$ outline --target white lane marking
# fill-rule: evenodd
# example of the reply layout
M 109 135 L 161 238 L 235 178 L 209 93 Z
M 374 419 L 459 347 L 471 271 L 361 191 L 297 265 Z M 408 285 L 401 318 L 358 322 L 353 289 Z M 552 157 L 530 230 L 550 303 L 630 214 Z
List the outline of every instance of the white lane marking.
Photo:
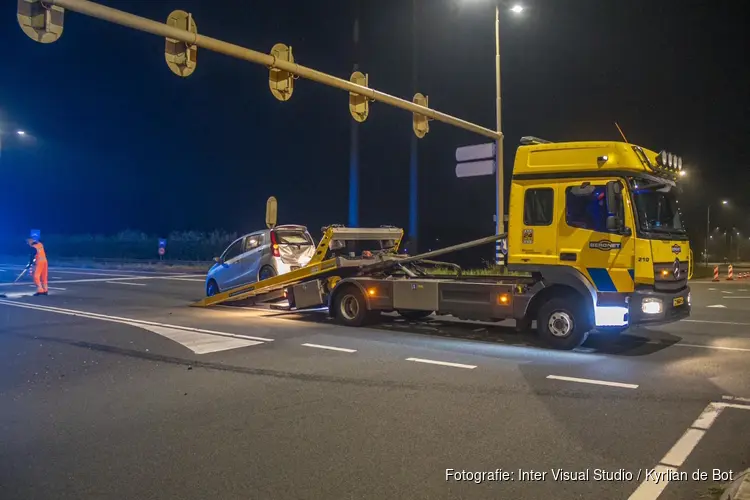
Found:
M 727 294 L 731 294 L 734 292 L 722 290 L 721 293 Z
M 264 342 L 271 342 L 275 339 L 250 336 L 225 332 L 197 328 L 156 322 L 101 314 L 85 311 L 66 309 L 56 307 L 10 301 L 0 299 L 0 304 L 16 307 L 32 309 L 68 315 L 119 323 L 127 323 L 137 325 L 143 325 L 170 328 L 185 331 L 227 337 Z
M 342 348 L 338 347 L 321 345 L 317 344 L 303 343 L 302 346 L 321 349 L 337 351 L 349 353 L 353 353 L 358 351 L 352 349 Z
M 66 290 L 68 289 L 60 287 L 56 287 L 48 286 L 47 288 L 51 290 L 67 291 Z
M 705 307 L 709 308 L 727 308 L 727 306 L 723 305 L 710 305 Z
M 179 329 L 156 326 L 149 326 L 133 325 L 143 328 L 181 344 L 197 354 L 204 354 L 235 349 L 263 344 L 263 342 L 237 338 L 209 335 L 187 331 Z
M 738 289 L 738 291 L 742 292 L 746 292 L 748 290 L 746 289 Z
M 715 291 L 718 289 L 714 288 L 710 288 L 707 290 L 711 291 Z
M 675 343 L 674 346 L 678 346 L 696 348 L 700 348 L 711 349 L 732 351 L 743 352 L 750 352 L 750 348 L 731 347 L 721 346 L 713 346 L 707 345 L 691 344 Z
M 708 405 L 674 445 L 660 461 L 650 474 L 647 471 L 647 476 L 629 498 L 629 500 L 653 500 L 657 499 L 670 482 L 672 478 L 688 457 L 711 426 L 715 423 L 717 418 L 725 408 L 732 408 L 750 410 L 750 405 L 744 405 L 716 402 Z
M 732 396 L 728 395 L 723 395 L 721 399 L 750 403 L 750 398 Z
M 152 270 L 132 268 L 121 268 L 123 269 L 109 268 L 75 267 L 60 265 L 62 266 L 52 265 L 50 268 L 50 273 L 61 272 L 66 272 L 72 274 L 100 273 L 104 275 L 106 273 L 124 275 L 136 273 L 135 274 L 182 275 L 186 275 L 189 271 L 178 271 L 170 269 L 158 270 Z M 23 264 L 8 264 L 0 262 L 3 267 L 11 270 L 15 270 L 19 271 L 25 267 Z M 189 274 L 190 277 L 198 277 L 205 276 L 205 272 L 202 274 Z M 211 263 L 207 263 L 205 268 L 207 271 Z M 196 270 L 193 267 L 192 271 Z
M 205 283 L 205 279 L 184 278 L 165 277 L 161 277 L 161 279 L 176 281 L 180 281 L 197 282 Z
M 67 271 L 53 268 L 48 271 L 52 274 L 74 274 L 79 275 L 102 276 L 108 276 L 113 277 L 124 276 L 128 276 L 129 274 L 125 272 L 103 272 L 79 271 Z
M 720 324 L 727 325 L 746 326 L 750 326 L 750 323 L 744 322 L 736 322 L 716 321 L 702 320 L 688 319 L 684 319 L 679 321 L 682 322 L 702 323 L 711 324 Z
M 421 363 L 439 365 L 447 366 L 452 367 L 469 369 L 473 369 L 477 367 L 476 365 L 471 365 L 455 363 L 439 361 L 417 358 L 406 358 L 406 361 L 411 361 Z
M 570 377 L 553 375 L 549 375 L 545 378 L 550 379 L 573 382 L 585 383 L 589 384 L 615 387 L 622 388 L 635 389 L 640 386 L 636 384 L 631 384 L 591 379 Z
M 750 299 L 750 296 L 735 296 L 733 297 L 725 297 L 725 299 Z
M 169 278 L 164 276 L 122 276 L 124 277 L 104 278 L 91 278 L 68 280 L 64 280 L 56 281 L 56 283 L 61 284 L 84 283 L 90 283 L 111 281 L 144 280 L 155 280 Z M 14 286 L 14 283 L 0 283 L 0 286 Z
M 142 283 L 134 283 L 123 281 L 105 281 L 105 283 L 114 284 L 126 285 L 135 286 L 146 286 L 146 284 Z

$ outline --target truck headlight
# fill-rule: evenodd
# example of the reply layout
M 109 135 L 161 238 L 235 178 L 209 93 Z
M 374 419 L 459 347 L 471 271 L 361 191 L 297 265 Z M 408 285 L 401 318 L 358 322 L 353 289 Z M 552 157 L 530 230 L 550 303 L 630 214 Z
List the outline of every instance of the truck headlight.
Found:
M 642 301 L 642 312 L 645 314 L 660 314 L 663 310 L 663 303 L 661 299 L 657 298 L 644 298 Z

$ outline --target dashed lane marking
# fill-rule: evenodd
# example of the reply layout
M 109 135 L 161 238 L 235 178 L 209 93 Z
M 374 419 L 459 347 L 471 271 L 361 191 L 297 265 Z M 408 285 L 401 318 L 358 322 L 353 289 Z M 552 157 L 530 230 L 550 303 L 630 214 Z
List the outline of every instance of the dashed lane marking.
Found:
M 684 344 L 679 342 L 672 345 L 677 346 L 695 348 L 699 348 L 710 349 L 731 351 L 744 352 L 750 352 L 750 348 L 731 347 L 725 346 L 717 346 L 694 344 Z
M 723 305 L 710 305 L 705 307 L 709 308 L 727 308 L 727 306 Z
M 105 281 L 105 283 L 122 285 L 137 286 L 146 286 L 146 284 L 144 283 L 135 283 L 124 281 Z
M 706 433 L 715 422 L 720 414 L 727 408 L 750 410 L 750 405 L 745 405 L 729 403 L 715 402 L 709 404 L 661 460 L 657 466 L 646 474 L 646 478 L 629 498 L 629 500 L 656 500 L 667 486 L 672 479 L 676 477 L 679 469 Z
M 469 369 L 473 369 L 477 367 L 476 365 L 471 365 L 455 363 L 440 361 L 426 359 L 416 358 L 406 358 L 406 361 L 411 361 L 421 363 L 439 365 L 452 367 L 459 368 Z
M 600 380 L 553 375 L 549 375 L 545 378 L 556 380 L 589 384 L 615 387 L 619 388 L 636 389 L 640 386 L 636 384 L 632 384 Z
M 742 326 L 750 326 L 750 323 L 746 322 L 734 322 L 722 321 L 704 320 L 688 319 L 684 319 L 679 322 L 694 323 L 717 324 L 729 325 Z
M 331 346 L 321 345 L 317 344 L 303 343 L 302 346 L 321 349 L 328 350 L 344 352 L 349 353 L 353 353 L 357 352 L 356 350 Z

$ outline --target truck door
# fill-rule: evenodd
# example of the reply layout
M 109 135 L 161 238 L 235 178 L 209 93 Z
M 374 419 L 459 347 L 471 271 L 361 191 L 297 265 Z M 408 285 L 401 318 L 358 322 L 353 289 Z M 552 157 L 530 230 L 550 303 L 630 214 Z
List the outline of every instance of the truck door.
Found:
M 533 187 L 524 188 L 523 209 L 523 228 L 519 256 L 521 263 L 538 265 L 557 264 L 557 230 L 553 223 L 556 199 L 554 186 L 540 186 L 536 183 Z
M 633 280 L 634 264 L 634 237 L 608 231 L 607 224 L 606 187 L 607 182 L 614 179 L 586 179 L 560 185 L 560 197 L 565 203 L 563 220 L 559 226 L 559 240 L 560 264 L 567 264 L 575 267 L 590 280 L 599 292 L 632 292 L 634 288 Z M 627 227 L 634 229 L 628 203 L 623 202 L 628 197 L 624 194 L 620 214 L 613 214 L 623 218 Z M 622 193 L 627 193 L 624 184 Z

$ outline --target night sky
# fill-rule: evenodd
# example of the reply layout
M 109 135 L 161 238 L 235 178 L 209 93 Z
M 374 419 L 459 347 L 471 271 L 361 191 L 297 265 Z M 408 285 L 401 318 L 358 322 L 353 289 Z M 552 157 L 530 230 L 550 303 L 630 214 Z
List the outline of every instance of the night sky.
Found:
M 63 37 L 51 46 L 31 42 L 15 23 L 15 1 L 4 0 L 0 17 L 0 120 L 8 129 L 23 128 L 33 137 L 5 136 L 0 168 L 0 232 L 25 234 L 31 226 L 48 233 L 108 233 L 130 228 L 161 235 L 177 229 L 248 231 L 262 228 L 267 196 L 278 197 L 280 222 L 307 224 L 316 236 L 321 225 L 347 222 L 350 121 L 346 92 L 298 79 L 292 99 L 284 104 L 271 97 L 265 68 L 199 49 L 197 72 L 184 80 L 173 75 L 165 65 L 163 39 L 67 11 Z M 684 157 L 689 174 L 680 200 L 691 235 L 704 238 L 706 204 L 724 197 L 733 201 L 732 210 L 714 209 L 714 225 L 735 225 L 747 235 L 750 180 L 748 153 L 750 99 L 747 57 L 749 12 L 740 1 L 651 0 L 530 0 L 521 18 L 504 12 L 501 29 L 505 149 L 508 180 L 514 151 L 523 134 L 554 140 L 619 140 L 614 121 L 619 122 L 629 141 L 654 150 L 668 149 Z M 297 62 L 347 79 L 356 59 L 351 35 L 356 2 L 343 0 L 271 2 L 187 0 L 107 0 L 107 5 L 163 22 L 173 9 L 184 9 L 194 14 L 200 33 L 266 52 L 277 42 L 292 44 Z M 492 4 L 487 0 L 419 0 L 418 91 L 430 96 L 430 107 L 488 127 L 494 127 L 494 29 Z M 432 246 L 434 239 L 460 241 L 493 233 L 494 178 L 455 179 L 455 147 L 487 140 L 434 121 L 429 134 L 419 142 L 420 174 L 420 229 L 422 245 Z M 361 126 L 361 225 L 408 225 L 408 181 L 411 114 L 374 102 L 368 120 Z M 361 0 L 361 41 L 357 60 L 374 88 L 410 99 L 414 92 L 411 80 L 412 2 L 407 0 Z

